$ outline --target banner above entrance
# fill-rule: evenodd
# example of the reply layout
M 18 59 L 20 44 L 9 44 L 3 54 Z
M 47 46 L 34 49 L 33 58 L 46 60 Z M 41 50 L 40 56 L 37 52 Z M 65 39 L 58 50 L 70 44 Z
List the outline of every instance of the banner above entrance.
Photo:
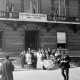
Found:
M 20 20 L 29 21 L 47 21 L 47 15 L 45 14 L 36 14 L 24 13 L 19 13 L 19 18 Z

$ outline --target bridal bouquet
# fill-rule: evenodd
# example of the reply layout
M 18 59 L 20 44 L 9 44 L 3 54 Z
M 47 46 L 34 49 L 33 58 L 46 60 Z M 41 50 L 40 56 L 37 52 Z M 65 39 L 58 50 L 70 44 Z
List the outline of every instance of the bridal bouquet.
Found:
M 43 61 L 43 65 L 46 69 L 50 69 L 53 68 L 54 64 L 53 64 L 52 60 L 45 60 Z

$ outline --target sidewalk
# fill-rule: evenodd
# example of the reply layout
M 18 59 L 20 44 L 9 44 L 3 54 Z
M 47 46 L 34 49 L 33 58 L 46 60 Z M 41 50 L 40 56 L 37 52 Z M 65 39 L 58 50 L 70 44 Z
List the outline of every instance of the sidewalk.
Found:
M 28 70 L 27 68 L 27 64 L 26 66 L 25 64 L 23 69 L 19 63 L 19 65 L 15 65 L 14 63 L 15 69 L 15 71 L 24 71 Z M 55 65 L 53 68 L 53 69 L 50 70 L 56 70 L 61 69 L 59 67 Z M 71 68 L 69 69 L 73 68 L 77 68 L 75 65 L 71 64 L 70 63 Z M 29 70 L 33 70 L 35 69 L 31 69 Z M 36 68 L 36 70 L 37 70 L 37 69 Z
M 57 69 L 59 70 L 34 70 L 20 71 L 14 71 L 13 75 L 14 73 L 14 80 L 28 80 L 26 79 L 31 80 L 64 80 L 64 79 L 61 73 L 61 69 Z M 70 68 L 69 76 L 69 80 L 80 80 L 80 76 L 79 78 L 80 74 L 80 67 L 78 68 Z
M 23 71 L 28 70 L 27 67 L 27 65 L 25 64 L 23 69 L 21 66 L 21 61 L 19 57 L 14 57 L 12 58 L 11 56 L 10 60 L 12 60 L 12 62 L 15 68 L 15 71 Z M 75 65 L 71 63 L 71 65 L 70 63 L 71 68 L 75 68 L 76 66 Z M 59 69 L 59 67 L 58 66 L 54 66 L 53 70 Z M 5 58 L 0 58 L 0 61 L 2 59 L 3 60 Z M 1 62 L 0 64 L 1 66 Z M 36 68 L 36 70 L 37 70 L 37 69 Z
M 14 64 L 15 68 L 14 73 L 13 71 L 14 80 L 28 80 L 26 79 L 31 80 L 64 80 L 61 74 L 61 70 L 60 69 L 48 70 L 36 70 L 38 69 L 34 70 L 32 69 L 28 70 L 26 66 L 26 64 L 24 68 L 22 68 L 20 64 L 18 65 Z M 76 67 L 76 69 L 74 65 L 70 65 L 72 66 L 74 66 L 70 68 L 70 75 L 69 73 L 70 77 L 70 80 L 80 80 L 79 76 L 80 72 L 80 67 Z M 1 78 L 1 74 L 0 77 Z M 0 79 L 0 80 L 1 80 L 2 79 Z

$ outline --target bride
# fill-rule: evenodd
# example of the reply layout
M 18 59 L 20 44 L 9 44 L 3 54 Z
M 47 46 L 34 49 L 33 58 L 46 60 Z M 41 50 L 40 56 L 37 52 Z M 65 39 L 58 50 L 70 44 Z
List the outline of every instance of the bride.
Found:
M 42 62 L 42 58 L 43 56 L 41 51 L 39 50 L 37 53 L 37 69 L 42 69 L 43 67 Z

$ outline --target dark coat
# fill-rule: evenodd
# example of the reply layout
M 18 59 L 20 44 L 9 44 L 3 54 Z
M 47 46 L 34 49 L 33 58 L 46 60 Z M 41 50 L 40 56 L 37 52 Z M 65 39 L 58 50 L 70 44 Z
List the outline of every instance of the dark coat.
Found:
M 69 63 L 71 60 L 69 56 L 67 54 L 65 57 L 61 58 L 60 65 L 61 68 L 70 68 L 70 64 Z
M 23 53 L 20 54 L 21 62 L 25 63 L 25 54 L 21 54 Z
M 5 59 L 2 63 L 1 70 L 2 76 L 2 80 L 13 80 L 13 73 L 12 72 L 14 71 L 14 67 L 11 61 L 6 59 L 6 61 Z

